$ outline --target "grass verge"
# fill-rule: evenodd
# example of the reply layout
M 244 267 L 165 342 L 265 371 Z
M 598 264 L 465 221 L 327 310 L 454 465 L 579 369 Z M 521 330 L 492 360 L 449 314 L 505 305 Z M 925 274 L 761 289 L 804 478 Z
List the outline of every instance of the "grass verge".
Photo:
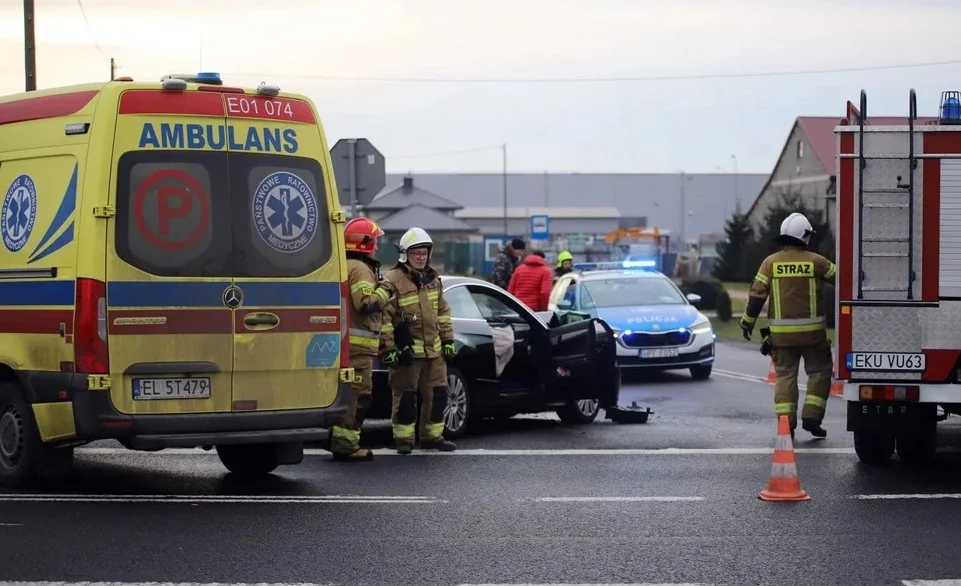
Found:
M 739 326 L 739 319 L 734 319 L 724 322 L 714 317 L 711 321 L 718 339 L 723 340 L 739 340 L 744 341 L 741 330 Z M 756 323 L 752 340 L 760 344 L 760 329 L 767 326 L 768 322 L 767 317 L 759 317 Z M 834 329 L 827 329 L 827 335 L 832 344 L 834 344 Z

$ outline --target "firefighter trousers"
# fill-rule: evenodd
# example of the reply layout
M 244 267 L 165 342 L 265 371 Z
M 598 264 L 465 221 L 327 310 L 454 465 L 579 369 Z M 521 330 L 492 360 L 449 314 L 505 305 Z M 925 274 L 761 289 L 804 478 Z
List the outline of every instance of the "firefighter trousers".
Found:
M 800 363 L 803 358 L 805 371 L 808 376 L 806 394 L 801 414 L 801 419 L 809 419 L 819 423 L 823 420 L 830 391 L 833 363 L 830 342 L 826 339 L 814 344 L 791 346 L 776 346 L 772 352 L 776 377 L 774 396 L 775 404 L 775 412 L 777 416 L 788 415 L 792 431 L 797 425 L 797 412 L 799 395 L 798 382 L 798 375 Z
M 373 356 L 360 354 L 361 355 L 350 354 L 350 366 L 354 368 L 355 377 L 354 382 L 350 385 L 346 412 L 343 420 L 340 424 L 333 427 L 331 431 L 331 451 L 336 454 L 349 454 L 359 449 L 359 444 L 361 433 L 361 428 L 371 403 Z
M 413 445 L 415 438 L 415 427 L 417 423 L 417 399 L 419 394 L 420 399 L 421 441 L 441 440 L 444 429 L 444 413 L 448 399 L 446 362 L 442 356 L 433 358 L 415 358 L 412 364 L 392 370 L 390 374 L 390 385 L 392 397 L 392 424 L 394 440 L 397 445 Z

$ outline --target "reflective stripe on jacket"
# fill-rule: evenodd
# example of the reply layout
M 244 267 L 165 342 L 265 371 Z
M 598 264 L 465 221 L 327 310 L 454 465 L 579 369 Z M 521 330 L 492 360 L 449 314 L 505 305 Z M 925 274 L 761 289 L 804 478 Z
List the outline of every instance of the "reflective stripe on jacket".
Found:
M 406 320 L 412 340 L 412 348 L 416 357 L 442 357 L 442 342 L 453 340 L 453 330 L 449 305 L 444 297 L 441 281 L 434 269 L 428 266 L 418 274 L 406 264 L 399 264 L 386 273 L 386 278 L 396 295 L 385 307 L 380 339 L 381 347 L 402 350 L 394 338 L 395 327 Z
M 773 344 L 784 346 L 812 344 L 825 339 L 827 325 L 825 321 L 823 283 L 834 283 L 836 265 L 823 256 L 800 247 L 785 247 L 784 249 L 767 257 L 762 263 L 750 289 L 748 305 L 742 320 L 751 324 L 756 320 L 765 301 L 768 301 L 768 316 Z
M 361 257 L 351 254 L 347 260 L 348 272 L 348 284 L 350 292 L 350 327 L 348 336 L 351 355 L 377 355 L 379 347 L 379 334 L 382 323 L 382 312 L 391 295 L 389 288 L 378 284 L 377 273 L 380 263 L 365 255 Z

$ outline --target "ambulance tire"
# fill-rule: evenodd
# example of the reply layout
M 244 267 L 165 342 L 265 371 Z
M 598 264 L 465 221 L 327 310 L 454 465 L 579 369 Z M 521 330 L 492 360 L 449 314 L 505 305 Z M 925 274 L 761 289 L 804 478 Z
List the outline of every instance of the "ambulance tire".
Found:
M 280 465 L 275 444 L 242 444 L 240 445 L 217 445 L 216 449 L 219 458 L 227 470 L 239 476 L 249 477 L 266 475 L 274 471 Z
M 895 436 L 887 433 L 871 432 L 856 432 L 854 434 L 854 447 L 860 461 L 866 464 L 873 465 L 882 465 L 889 461 L 895 450 Z
M 17 383 L 9 381 L 0 384 L 0 486 L 9 487 L 19 487 L 28 485 L 39 476 L 50 476 L 70 473 L 73 461 L 73 448 L 58 448 L 46 445 L 42 442 L 32 409 L 24 398 L 21 388 Z

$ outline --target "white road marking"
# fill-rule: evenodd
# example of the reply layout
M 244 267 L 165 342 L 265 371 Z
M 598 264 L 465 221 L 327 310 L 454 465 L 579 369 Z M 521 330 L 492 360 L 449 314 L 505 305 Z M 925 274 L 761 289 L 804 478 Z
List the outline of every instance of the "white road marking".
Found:
M 942 580 L 902 580 L 902 584 L 905 586 L 961 586 L 961 579 L 946 579 Z
M 684 502 L 703 501 L 705 497 L 697 496 L 617 496 L 615 497 L 543 497 L 535 498 L 536 502 L 562 502 L 566 503 L 573 502 Z
M 420 456 L 449 457 L 460 456 L 640 456 L 644 455 L 667 456 L 698 455 L 769 455 L 773 453 L 773 448 L 756 447 L 758 448 L 649 448 L 572 449 L 462 449 L 452 452 L 423 451 L 417 450 L 405 457 Z M 216 452 L 199 449 L 173 448 L 160 451 L 146 452 L 138 452 L 122 448 L 78 448 L 76 453 L 98 455 L 124 455 L 161 456 L 165 455 L 216 456 Z M 850 455 L 855 453 L 854 448 L 794 448 L 795 453 L 810 454 Z M 376 456 L 400 456 L 395 450 L 383 448 L 372 450 Z M 330 452 L 320 449 L 304 449 L 305 455 L 330 457 Z
M 23 525 L 24 524 L 16 523 L 0 523 L 0 527 L 22 527 Z
M 433 497 L 411 496 L 372 496 L 350 495 L 308 496 L 233 495 L 102 495 L 64 494 L 0 494 L 0 502 L 75 502 L 114 503 L 154 503 L 199 504 L 203 503 L 278 504 L 435 504 L 450 502 Z
M 860 500 L 899 500 L 922 499 L 961 499 L 961 493 L 934 493 L 928 494 L 920 493 L 918 494 L 868 494 L 856 495 L 851 497 Z
M 330 584 L 302 583 L 201 583 L 185 582 L 181 583 L 175 582 L 71 582 L 46 581 L 0 581 L 0 586 L 334 586 Z
M 561 583 L 537 584 L 507 584 L 509 583 L 499 584 L 485 583 L 483 584 L 460 584 L 456 586 L 711 586 L 707 584 L 697 583 L 617 583 L 589 584 Z M 0 586 L 2 586 L 3 582 L 0 582 Z
M 768 384 L 766 378 L 732 371 L 713 369 L 712 374 L 728 378 Z M 800 383 L 798 385 L 799 391 L 806 392 L 806 384 Z

